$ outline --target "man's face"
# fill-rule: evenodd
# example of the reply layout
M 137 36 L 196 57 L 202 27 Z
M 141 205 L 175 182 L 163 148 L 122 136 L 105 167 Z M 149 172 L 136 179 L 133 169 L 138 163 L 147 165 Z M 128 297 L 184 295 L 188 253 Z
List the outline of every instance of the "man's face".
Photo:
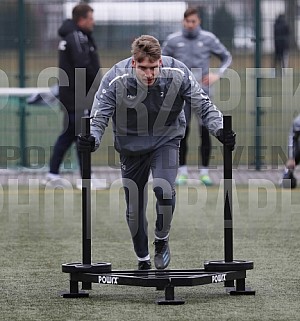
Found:
M 183 25 L 186 30 L 191 31 L 197 28 L 200 24 L 200 20 L 197 14 L 194 14 L 187 17 L 183 20 Z
M 160 59 L 154 62 L 151 62 L 147 56 L 142 62 L 139 62 L 133 59 L 132 60 L 132 67 L 136 69 L 136 75 L 139 80 L 144 84 L 148 86 L 149 86 L 153 85 L 156 79 L 159 74 L 159 67 L 161 66 L 162 60 Z
M 89 11 L 87 14 L 87 16 L 85 18 L 83 17 L 79 19 L 78 24 L 81 29 L 86 31 L 91 32 L 93 30 L 94 26 L 94 21 L 93 12 Z

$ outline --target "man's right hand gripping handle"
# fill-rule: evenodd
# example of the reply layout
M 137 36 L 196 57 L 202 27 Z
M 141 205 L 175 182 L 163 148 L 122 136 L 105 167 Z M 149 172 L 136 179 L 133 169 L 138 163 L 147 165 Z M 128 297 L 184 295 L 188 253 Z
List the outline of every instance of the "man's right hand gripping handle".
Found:
M 93 152 L 95 149 L 95 137 L 91 135 L 84 136 L 81 134 L 78 135 L 77 143 L 77 147 L 79 152 Z

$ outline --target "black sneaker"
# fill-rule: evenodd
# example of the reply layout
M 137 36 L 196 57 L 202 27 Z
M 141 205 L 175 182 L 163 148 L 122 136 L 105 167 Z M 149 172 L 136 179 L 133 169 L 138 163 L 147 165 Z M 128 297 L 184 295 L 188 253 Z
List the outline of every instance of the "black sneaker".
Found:
M 284 173 L 281 182 L 281 186 L 284 188 L 294 189 L 297 185 L 297 181 L 295 177 L 294 176 L 292 171 L 288 171 Z
M 164 269 L 169 265 L 170 261 L 170 251 L 168 243 L 168 239 L 164 240 L 155 240 L 153 244 L 155 245 L 155 254 L 154 259 L 155 267 L 158 269 Z
M 151 261 L 149 260 L 145 260 L 147 261 L 139 261 L 138 264 L 138 270 L 150 270 L 151 268 Z

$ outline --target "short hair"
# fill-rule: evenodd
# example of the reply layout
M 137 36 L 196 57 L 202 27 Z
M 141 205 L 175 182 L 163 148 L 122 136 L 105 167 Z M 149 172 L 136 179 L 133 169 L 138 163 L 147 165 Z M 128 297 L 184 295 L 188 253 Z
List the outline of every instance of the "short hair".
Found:
M 89 5 L 85 3 L 80 3 L 73 8 L 72 13 L 72 18 L 75 23 L 78 23 L 79 19 L 82 18 L 86 18 L 88 13 L 88 12 L 92 12 L 94 11 L 92 7 Z
M 200 19 L 199 10 L 197 7 L 189 7 L 189 9 L 188 7 L 184 13 L 184 19 L 185 19 L 192 15 L 197 15 Z
M 150 61 L 150 62 L 154 62 L 160 59 L 161 57 L 161 48 L 159 42 L 155 37 L 148 35 L 142 35 L 134 40 L 131 47 L 132 48 L 131 52 L 133 56 L 136 61 L 141 62 L 142 62 L 147 56 Z

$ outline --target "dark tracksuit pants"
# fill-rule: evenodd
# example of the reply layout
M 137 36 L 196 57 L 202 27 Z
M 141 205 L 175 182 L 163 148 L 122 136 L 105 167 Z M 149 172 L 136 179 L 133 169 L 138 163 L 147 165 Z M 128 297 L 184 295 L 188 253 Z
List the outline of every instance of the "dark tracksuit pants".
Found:
M 201 138 L 201 144 L 199 156 L 199 160 L 201 157 L 201 165 L 208 168 L 209 164 L 210 157 L 211 151 L 211 140 L 209 132 L 207 128 L 199 123 L 199 134 Z M 182 139 L 180 144 L 179 159 L 179 166 L 183 166 L 186 165 L 187 154 L 188 150 L 188 142 L 187 142 L 190 130 L 191 116 L 191 107 L 186 105 L 185 104 L 184 108 L 186 120 L 186 129 L 184 138 Z
M 211 141 L 210 137 L 209 132 L 205 126 L 199 125 L 199 132 L 201 139 L 201 144 L 200 148 L 199 159 L 201 159 L 201 165 L 208 168 L 209 164 L 210 157 L 211 151 Z M 189 136 L 190 128 L 189 124 L 187 124 L 184 138 L 181 140 L 179 158 L 179 166 L 183 166 L 186 165 L 187 161 L 188 145 L 187 141 Z
M 285 46 L 275 45 L 274 62 L 274 68 L 287 68 L 288 66 L 288 50 Z
M 298 132 L 294 134 L 293 150 L 294 150 L 293 152 L 295 160 L 296 165 L 298 166 L 300 162 L 300 132 L 299 134 Z
M 63 122 L 63 131 L 57 139 L 55 143 L 52 155 L 50 161 L 50 173 L 55 174 L 59 174 L 60 165 L 62 164 L 64 156 L 73 143 L 76 143 L 77 136 L 80 132 L 80 120 L 83 115 L 79 113 L 69 113 L 66 111 L 64 111 Z M 81 170 L 81 158 L 78 152 L 77 152 L 80 168 Z
M 148 243 L 148 224 L 146 215 L 146 211 L 148 194 L 148 181 L 151 170 L 153 178 L 153 189 L 156 199 L 156 212 L 155 237 L 162 239 L 168 236 L 170 230 L 172 218 L 175 207 L 175 191 L 174 187 L 178 166 L 178 142 L 175 142 L 170 145 L 166 145 L 146 154 L 135 156 L 128 156 L 120 155 L 122 178 L 125 194 L 126 203 L 127 207 L 126 212 L 126 218 L 131 234 L 136 255 L 140 258 L 144 258 L 149 254 Z

